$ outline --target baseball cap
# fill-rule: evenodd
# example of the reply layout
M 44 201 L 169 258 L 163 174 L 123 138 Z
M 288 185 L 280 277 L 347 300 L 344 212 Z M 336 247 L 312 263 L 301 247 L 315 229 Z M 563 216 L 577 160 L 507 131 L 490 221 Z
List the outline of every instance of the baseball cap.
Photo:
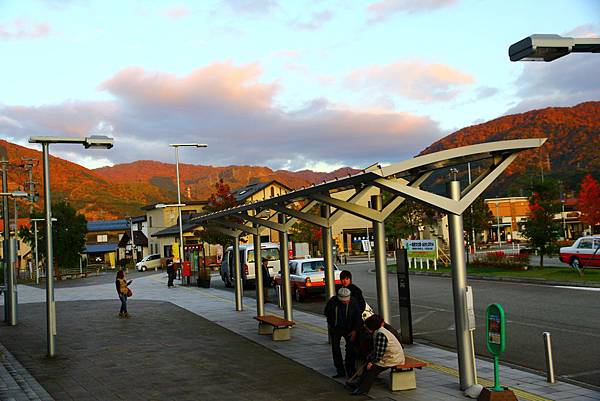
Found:
M 343 287 L 338 290 L 337 296 L 340 301 L 345 301 L 350 299 L 351 291 L 347 288 Z

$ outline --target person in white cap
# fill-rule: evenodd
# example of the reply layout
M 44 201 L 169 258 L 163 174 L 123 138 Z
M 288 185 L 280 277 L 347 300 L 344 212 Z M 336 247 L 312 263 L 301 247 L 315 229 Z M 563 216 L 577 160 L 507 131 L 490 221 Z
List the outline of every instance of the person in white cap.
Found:
M 337 296 L 332 297 L 327 303 L 324 312 L 327 320 L 331 344 L 333 361 L 337 372 L 333 378 L 350 377 L 354 375 L 356 367 L 354 344 L 358 331 L 363 323 L 359 306 L 351 297 L 351 291 L 347 288 L 342 287 L 338 291 Z M 342 356 L 341 349 L 341 340 L 343 337 L 345 341 L 345 361 Z

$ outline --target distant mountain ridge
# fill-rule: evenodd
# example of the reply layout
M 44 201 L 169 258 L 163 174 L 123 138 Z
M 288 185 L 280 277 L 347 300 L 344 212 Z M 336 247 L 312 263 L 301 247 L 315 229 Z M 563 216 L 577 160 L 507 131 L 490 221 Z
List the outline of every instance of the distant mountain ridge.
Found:
M 559 176 L 568 184 L 578 184 L 582 175 L 588 172 L 600 173 L 600 102 L 586 102 L 573 107 L 554 107 L 501 117 L 488 122 L 464 128 L 430 145 L 421 154 L 483 142 L 511 139 L 547 137 L 548 141 L 541 150 L 526 152 L 516 160 L 499 180 L 498 189 L 506 192 L 507 177 L 522 173 L 529 168 L 539 169 L 541 165 L 546 171 Z M 90 220 L 112 219 L 141 214 L 140 206 L 154 203 L 175 201 L 176 197 L 176 170 L 174 164 L 145 160 L 122 164 L 90 170 L 71 162 L 50 155 L 53 200 L 66 199 Z M 305 170 L 295 172 L 280 170 L 274 171 L 267 167 L 255 166 L 234 166 L 218 167 L 184 164 L 180 164 L 183 199 L 203 200 L 208 198 L 218 180 L 223 179 L 233 190 L 255 182 L 277 180 L 292 188 L 296 188 L 355 173 L 356 169 L 344 168 L 328 173 Z M 11 165 L 22 164 L 22 157 L 38 159 L 39 163 L 33 169 L 36 191 L 43 195 L 41 153 L 0 139 L 0 146 L 6 147 Z M 21 189 L 28 179 L 25 170 L 12 167 L 9 171 L 9 190 Z M 21 210 L 28 210 L 27 202 L 19 201 L 22 206 Z M 41 209 L 44 205 L 42 196 L 36 206 Z

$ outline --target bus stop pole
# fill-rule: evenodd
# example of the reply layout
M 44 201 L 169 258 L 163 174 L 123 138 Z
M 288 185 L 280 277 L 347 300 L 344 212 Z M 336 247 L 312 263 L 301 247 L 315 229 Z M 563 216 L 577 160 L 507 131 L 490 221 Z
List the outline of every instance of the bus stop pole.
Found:
M 255 279 L 257 311 L 257 316 L 265 316 L 264 307 L 264 301 L 263 282 L 261 252 L 261 243 L 259 227 L 256 223 L 253 223 L 253 227 L 257 230 L 257 234 L 253 234 L 254 253 L 255 275 Z
M 377 288 L 378 310 L 380 315 L 386 323 L 391 323 L 389 296 L 386 253 L 385 238 L 385 233 L 384 222 L 377 221 L 373 221 L 373 226 L 375 249 L 376 281 Z M 381 211 L 382 209 L 382 198 L 380 194 L 371 196 L 371 206 L 374 210 Z
M 243 286 L 241 269 L 240 262 L 239 239 L 239 235 L 232 238 L 234 239 L 233 248 L 233 256 L 235 279 L 235 299 L 236 311 L 243 311 Z
M 282 294 L 284 301 L 284 318 L 289 321 L 293 321 L 292 302 L 289 268 L 288 237 L 287 229 L 279 232 L 280 244 L 280 267 L 282 278 L 283 289 Z M 286 220 L 286 216 L 280 212 L 278 215 L 278 221 L 280 224 L 285 226 Z
M 457 341 L 457 345 L 460 387 L 464 391 L 475 384 L 475 372 L 472 357 L 473 350 L 469 331 L 466 322 L 467 315 L 466 310 L 466 268 L 464 238 L 463 221 L 462 214 L 456 214 L 448 213 L 448 223 L 450 238 L 450 245 L 452 272 L 453 293 L 455 317 L 455 329 Z M 456 201 L 460 200 L 461 194 L 460 182 L 456 178 L 456 172 L 451 181 L 447 183 L 447 193 L 451 199 Z
M 335 278 L 333 268 L 333 252 L 332 231 L 331 226 L 327 227 L 322 227 L 323 254 L 325 265 L 326 296 L 327 300 L 336 295 L 335 284 Z M 330 213 L 330 205 L 321 205 L 321 216 L 329 221 Z

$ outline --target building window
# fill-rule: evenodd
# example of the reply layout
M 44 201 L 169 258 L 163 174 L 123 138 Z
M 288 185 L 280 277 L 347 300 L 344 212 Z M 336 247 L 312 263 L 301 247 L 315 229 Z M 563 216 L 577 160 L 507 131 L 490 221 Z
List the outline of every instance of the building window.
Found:
M 97 242 L 99 243 L 103 242 L 107 242 L 108 240 L 108 235 L 106 234 L 102 234 L 104 235 L 97 235 Z
M 271 198 L 275 197 L 275 188 L 273 186 L 270 188 L 271 194 Z
M 150 227 L 154 226 L 152 224 L 152 216 L 149 216 L 149 227 Z

